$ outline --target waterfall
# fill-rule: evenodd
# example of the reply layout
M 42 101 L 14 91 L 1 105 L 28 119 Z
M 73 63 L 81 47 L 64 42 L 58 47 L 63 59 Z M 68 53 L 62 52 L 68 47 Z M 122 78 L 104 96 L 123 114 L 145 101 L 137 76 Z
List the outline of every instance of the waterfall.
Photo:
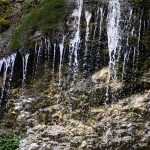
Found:
M 124 80 L 124 75 L 126 75 L 126 63 L 128 63 L 129 57 L 131 50 L 131 46 L 129 44 L 129 38 L 133 36 L 134 30 L 135 29 L 131 27 L 132 18 L 133 14 L 133 10 L 129 5 L 129 11 L 128 9 L 129 13 L 129 17 L 126 18 L 127 22 L 127 23 L 125 27 L 126 33 L 126 41 L 125 50 L 123 51 L 125 51 L 123 60 L 122 75 L 122 83 Z M 120 56 L 119 54 L 118 59 L 118 63 L 120 58 Z
M 100 8 L 100 26 L 99 37 L 99 41 L 100 41 L 102 29 L 103 19 L 104 15 L 104 11 L 103 8 Z
M 41 39 L 40 44 L 39 41 L 36 41 L 35 46 L 35 53 L 34 62 L 33 75 L 35 77 L 37 72 L 38 66 L 40 62 L 40 60 L 42 53 L 42 48 L 43 44 Z
M 27 70 L 28 64 L 29 54 L 28 53 L 22 56 L 24 57 L 22 58 L 23 62 L 23 73 L 22 86 L 23 87 L 26 81 L 27 77 Z
M 4 62 L 3 58 L 1 61 L 0 59 L 0 73 L 2 71 L 2 67 Z
M 49 39 L 47 40 L 48 46 L 47 45 L 48 57 L 48 63 L 50 60 L 50 54 L 51 44 Z
M 2 88 L 1 95 L 1 102 L 3 100 L 4 96 L 5 89 L 6 85 L 7 75 L 8 69 L 10 65 L 10 59 L 7 58 L 4 62 L 4 75 Z
M 100 7 L 99 9 L 99 13 L 97 19 L 98 25 L 97 26 L 98 30 L 96 31 L 99 31 L 98 37 L 99 35 L 98 40 L 98 47 L 96 49 L 96 60 L 95 69 L 99 69 L 99 68 L 101 65 L 101 60 L 102 58 L 100 52 L 101 37 L 102 32 L 102 28 L 103 22 L 104 12 L 103 7 Z
M 98 26 L 97 22 L 98 24 L 99 12 L 100 14 L 100 9 L 99 7 L 96 13 L 96 25 L 94 27 L 93 39 L 93 41 L 96 36 L 97 24 Z
M 121 17 L 120 3 L 119 0 L 111 0 L 109 1 L 108 12 L 108 23 L 107 27 L 108 41 L 109 58 L 109 80 L 108 78 L 109 82 L 111 80 L 116 80 L 116 62 L 117 58 L 116 60 L 117 51 L 119 47 L 120 33 L 120 25 L 119 25 Z
M 14 70 L 14 66 L 16 58 L 16 53 L 15 53 L 10 56 L 11 58 L 11 69 L 10 82 L 12 79 Z
M 12 79 L 14 68 L 14 66 L 16 58 L 16 53 L 15 53 L 10 56 L 6 58 L 3 58 L 0 64 L 1 65 L 0 68 L 1 66 L 0 70 L 2 68 L 2 64 L 4 64 L 4 74 L 2 87 L 1 94 L 1 99 L 0 97 L 1 101 L 0 103 L 1 105 L 3 98 L 4 100 L 4 93 L 6 89 L 6 85 L 8 84 L 9 85 L 8 89 L 10 87 L 10 83 L 9 83 Z M 10 68 L 10 72 L 9 79 L 7 82 L 7 76 L 9 72 L 8 71 L 9 67 Z
M 36 70 L 36 62 L 37 64 L 36 60 L 37 52 L 38 45 L 38 41 L 36 41 L 34 50 L 35 50 L 34 60 L 33 73 L 33 78 L 35 78 Z
M 78 53 L 80 41 L 80 28 L 81 18 L 82 12 L 83 0 L 79 0 L 75 2 L 77 2 L 77 9 L 76 9 L 73 11 L 72 16 L 73 17 L 77 19 L 76 22 L 77 20 L 76 25 L 76 31 L 74 36 L 72 40 L 71 38 L 70 45 L 70 62 L 71 72 L 73 75 L 73 80 L 75 80 L 76 75 L 78 71 Z M 73 69 L 72 67 L 73 65 Z
M 83 66 L 85 71 L 86 69 L 86 68 L 88 64 L 88 45 L 87 44 L 89 36 L 89 26 L 90 20 L 92 16 L 92 14 L 87 11 L 85 12 L 86 24 L 86 29 L 85 42 L 85 48 L 84 61 L 84 65 Z M 86 73 L 87 72 L 85 72 L 85 73 Z
M 50 40 L 45 38 L 45 49 L 46 47 L 45 52 L 45 60 L 48 60 L 49 63 L 50 59 L 50 53 L 51 45 Z
M 137 65 L 138 63 L 139 52 L 140 44 L 141 37 L 141 33 L 142 19 L 142 13 L 140 17 L 139 24 L 138 34 L 137 47 Z
M 56 52 L 56 44 L 54 44 L 54 48 L 53 61 L 52 68 L 54 74 L 55 68 L 55 64 Z
M 59 45 L 60 55 L 59 69 L 59 84 L 60 86 L 62 72 L 62 61 L 63 57 L 64 45 L 65 36 L 63 36 L 63 39 L 61 44 Z

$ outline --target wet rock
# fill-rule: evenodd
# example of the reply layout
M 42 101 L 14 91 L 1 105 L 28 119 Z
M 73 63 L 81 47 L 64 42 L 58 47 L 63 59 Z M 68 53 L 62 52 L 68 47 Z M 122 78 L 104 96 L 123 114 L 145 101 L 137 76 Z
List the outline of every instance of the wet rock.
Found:
M 92 82 L 95 83 L 100 83 L 101 82 L 106 83 L 108 79 L 108 67 L 106 68 L 104 68 L 101 70 L 92 75 Z
M 39 38 L 43 35 L 42 34 L 40 31 L 36 31 L 34 35 L 34 38 Z
M 40 146 L 36 143 L 32 143 L 29 148 L 29 150 L 36 150 L 40 148 Z
M 53 126 L 49 128 L 45 131 L 45 134 L 48 134 L 49 137 L 53 139 L 54 138 L 55 139 L 56 138 L 65 136 L 67 134 L 65 128 L 61 126 Z

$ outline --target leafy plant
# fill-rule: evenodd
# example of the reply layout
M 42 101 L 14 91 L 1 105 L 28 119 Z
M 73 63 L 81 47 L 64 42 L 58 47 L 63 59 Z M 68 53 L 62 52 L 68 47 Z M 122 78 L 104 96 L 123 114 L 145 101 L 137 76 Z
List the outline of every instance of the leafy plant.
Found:
M 11 137 L 7 138 L 0 138 L 0 150 L 16 150 L 18 148 L 20 141 L 20 139 L 16 137 Z

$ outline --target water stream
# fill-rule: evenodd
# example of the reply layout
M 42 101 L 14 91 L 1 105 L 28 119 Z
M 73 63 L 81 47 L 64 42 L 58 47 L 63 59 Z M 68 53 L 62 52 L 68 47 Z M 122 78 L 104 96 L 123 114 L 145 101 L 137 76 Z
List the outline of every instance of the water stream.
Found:
M 22 86 L 23 88 L 27 79 L 27 71 L 28 63 L 29 55 L 31 54 L 28 53 L 24 55 L 22 59 L 23 63 L 23 77 L 22 82 Z
M 77 6 L 77 7 L 73 12 L 71 16 L 75 18 L 76 25 L 76 29 L 75 29 L 76 31 L 74 35 L 73 39 L 71 39 L 70 44 L 70 61 L 71 73 L 73 76 L 73 83 L 76 79 L 76 77 L 78 70 L 78 53 L 80 46 L 80 28 L 81 20 L 82 10 L 83 4 L 83 0 L 78 0 L 77 2 L 76 0 Z

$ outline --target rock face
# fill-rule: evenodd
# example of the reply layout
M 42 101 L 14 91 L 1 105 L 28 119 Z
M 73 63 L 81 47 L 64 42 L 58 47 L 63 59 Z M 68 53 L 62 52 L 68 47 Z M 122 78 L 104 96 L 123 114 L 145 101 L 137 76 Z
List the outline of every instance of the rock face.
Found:
M 42 108 L 34 107 L 33 111 L 33 105 L 35 106 L 41 103 L 38 99 L 42 99 L 42 96 L 38 97 L 29 97 L 23 96 L 15 100 L 14 105 L 11 110 L 14 108 L 13 114 L 16 116 L 16 120 L 14 123 L 15 128 L 15 132 L 23 137 L 21 140 L 19 148 L 21 150 L 43 150 L 60 149 L 71 150 L 69 149 L 93 150 L 100 149 L 98 150 L 109 149 L 126 149 L 129 147 L 133 149 L 150 149 L 150 121 L 149 117 L 150 109 L 150 91 L 147 90 L 141 93 L 132 95 L 113 104 L 98 106 L 89 106 L 85 108 L 81 109 L 77 107 L 74 109 L 68 108 L 68 100 L 67 96 L 63 101 L 58 104 L 55 102 L 51 105 L 47 105 Z M 47 99 L 45 96 L 43 100 Z M 57 98 L 62 98 L 60 97 L 57 96 Z
M 9 136 L 16 135 L 22 138 L 18 150 L 121 150 L 132 149 L 138 150 L 150 149 L 150 86 L 149 59 L 150 55 L 149 51 L 150 21 L 149 12 L 150 8 L 142 4 L 146 1 L 122 1 L 118 0 L 100 1 L 88 1 L 84 0 L 74 1 L 66 0 L 69 10 L 62 27 L 57 21 L 59 11 L 52 13 L 52 18 L 43 15 L 41 19 L 45 17 L 48 29 L 49 30 L 45 33 L 38 23 L 28 31 L 33 34 L 26 40 L 30 42 L 22 47 L 29 45 L 28 49 L 20 50 L 16 54 L 15 60 L 4 58 L 0 60 L 0 79 L 2 86 L 1 92 L 6 99 L 3 101 L 4 105 L 0 111 L 0 136 Z M 14 29 L 12 27 L 0 36 L 0 49 L 2 55 L 7 54 L 11 51 L 8 47 Z M 35 0 L 27 1 L 17 0 L 15 6 L 16 10 L 20 11 L 25 7 L 33 8 L 40 3 L 40 12 L 45 12 L 44 2 Z M 58 4 L 51 10 L 58 10 L 62 7 L 61 0 L 57 0 Z M 31 19 L 41 15 L 36 10 L 37 14 L 33 13 Z M 17 17 L 18 21 L 25 12 Z M 55 25 L 59 25 L 56 30 L 61 30 L 55 32 Z M 52 1 L 46 0 L 47 4 Z M 21 37 L 25 36 L 20 33 Z M 42 24 L 44 20 L 40 20 Z M 30 11 L 26 8 L 25 11 Z
M 144 75 L 140 78 L 141 82 L 150 83 L 150 71 L 144 74 L 142 74 Z

